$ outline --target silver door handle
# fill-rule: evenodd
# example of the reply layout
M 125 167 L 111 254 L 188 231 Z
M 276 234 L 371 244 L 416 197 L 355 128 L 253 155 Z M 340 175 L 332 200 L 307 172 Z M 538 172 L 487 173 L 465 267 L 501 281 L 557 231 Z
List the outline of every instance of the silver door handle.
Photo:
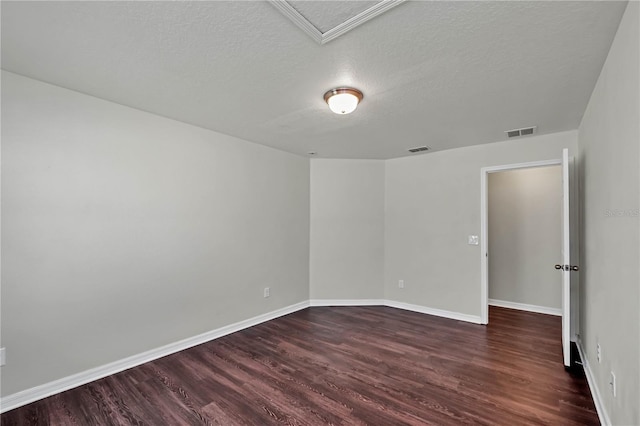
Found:
M 556 264 L 555 267 L 556 270 L 573 271 L 579 271 L 579 267 L 575 265 L 569 266 L 571 265 L 564 265 Z

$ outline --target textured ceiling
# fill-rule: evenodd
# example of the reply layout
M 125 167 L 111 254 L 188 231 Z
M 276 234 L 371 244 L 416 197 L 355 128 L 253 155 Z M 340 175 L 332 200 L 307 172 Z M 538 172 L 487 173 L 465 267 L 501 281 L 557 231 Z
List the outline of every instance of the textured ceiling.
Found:
M 504 130 L 537 125 L 539 134 L 577 129 L 625 7 L 625 3 L 588 1 L 448 2 L 405 2 L 323 46 L 316 43 L 267 2 L 224 1 L 204 2 L 2 2 L 2 67 L 7 70 L 143 110 L 299 154 L 317 150 L 319 157 L 368 158 L 390 158 L 407 155 L 406 148 L 427 145 L 438 150 L 504 140 Z M 357 111 L 347 116 L 332 115 L 321 97 L 327 89 L 344 85 L 355 86 L 366 95 Z M 334 17 L 321 15 L 329 9 L 317 4 L 308 6 L 311 18 L 330 26 Z
M 365 11 L 380 2 L 378 1 L 333 1 L 329 0 L 319 1 L 314 1 L 305 0 L 301 1 L 288 1 L 295 9 L 320 31 L 324 33 Z
M 407 0 L 357 1 L 313 0 L 296 1 L 280 0 L 267 0 L 286 17 L 319 44 L 324 44 L 348 32 L 381 14 L 401 4 Z

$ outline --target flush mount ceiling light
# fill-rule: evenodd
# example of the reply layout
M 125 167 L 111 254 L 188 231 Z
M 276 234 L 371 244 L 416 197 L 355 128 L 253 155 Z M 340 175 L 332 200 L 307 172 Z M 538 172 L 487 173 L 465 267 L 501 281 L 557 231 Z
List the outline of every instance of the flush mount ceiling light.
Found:
M 324 99 L 333 113 L 340 114 L 348 114 L 354 111 L 359 103 L 363 98 L 363 92 L 353 88 L 341 87 L 343 88 L 338 88 L 327 91 L 324 95 Z

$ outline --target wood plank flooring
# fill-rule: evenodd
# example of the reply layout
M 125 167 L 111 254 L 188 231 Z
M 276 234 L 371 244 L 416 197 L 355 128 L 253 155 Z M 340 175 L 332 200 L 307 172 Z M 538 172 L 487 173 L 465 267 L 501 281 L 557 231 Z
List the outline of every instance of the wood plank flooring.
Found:
M 428 425 L 594 425 L 599 423 L 586 381 L 582 375 L 565 371 L 562 364 L 559 317 L 490 307 L 490 325 L 482 326 L 385 307 L 313 307 L 146 364 L 8 412 L 1 416 L 2 425 L 261 425 L 279 424 L 300 425 Z

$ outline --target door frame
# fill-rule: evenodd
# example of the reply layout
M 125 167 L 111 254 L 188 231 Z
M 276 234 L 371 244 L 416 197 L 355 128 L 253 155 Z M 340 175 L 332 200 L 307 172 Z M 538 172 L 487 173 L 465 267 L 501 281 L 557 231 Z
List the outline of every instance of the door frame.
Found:
M 488 175 L 491 173 L 514 170 L 523 169 L 562 165 L 562 158 L 555 159 L 503 165 L 485 167 L 481 168 L 481 218 L 480 241 L 481 248 L 480 252 L 481 262 L 481 295 L 480 299 L 481 307 L 481 324 L 488 324 L 488 302 L 489 298 L 488 279 Z

